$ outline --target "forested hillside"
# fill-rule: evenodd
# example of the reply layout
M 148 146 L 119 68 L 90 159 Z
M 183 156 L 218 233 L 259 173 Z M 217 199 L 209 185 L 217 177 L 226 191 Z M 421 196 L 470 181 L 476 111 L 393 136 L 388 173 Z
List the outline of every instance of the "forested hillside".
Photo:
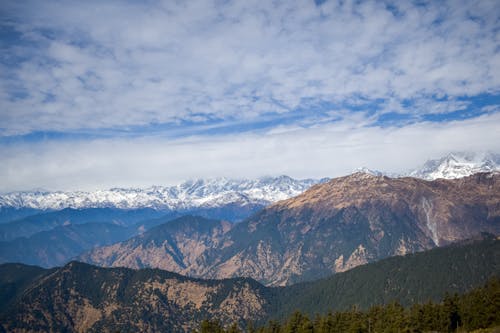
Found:
M 453 294 L 448 294 L 439 302 L 430 302 L 414 304 L 410 307 L 403 307 L 399 302 L 392 302 L 384 306 L 376 305 L 362 312 L 356 305 L 345 311 L 333 312 L 323 315 L 310 316 L 300 311 L 296 311 L 284 321 L 271 321 L 264 326 L 258 327 L 251 324 L 246 327 L 246 332 L 251 333 L 354 333 L 387 332 L 470 332 L 491 333 L 500 331 L 500 279 L 493 279 L 484 286 L 475 289 L 463 295 Z M 201 324 L 198 333 L 231 333 L 244 332 L 235 324 L 225 327 L 218 322 L 205 320 Z M 490 331 L 482 329 L 492 328 Z
M 341 329 L 327 332 L 350 332 L 345 328 L 352 323 L 354 329 L 369 319 L 376 325 L 377 321 L 390 322 L 393 311 L 399 313 L 397 323 L 411 323 L 416 313 L 421 315 L 418 320 L 431 325 L 444 325 L 447 313 L 437 306 L 427 304 L 429 300 L 438 301 L 447 294 L 462 294 L 480 286 L 492 279 L 497 279 L 487 289 L 493 298 L 484 298 L 483 292 L 459 302 L 460 310 L 460 323 L 493 323 L 500 310 L 500 300 L 497 289 L 500 276 L 500 240 L 484 234 L 484 239 L 466 242 L 402 257 L 391 258 L 357 268 L 322 280 L 285 287 L 266 287 L 251 279 L 245 278 L 218 280 L 195 279 L 156 269 L 103 268 L 77 262 L 73 262 L 61 268 L 49 270 L 17 264 L 0 265 L 0 322 L 4 330 L 28 332 L 53 331 L 78 332 L 82 331 L 101 332 L 131 331 L 172 332 L 187 332 L 197 328 L 204 319 L 219 321 L 225 328 L 234 323 L 241 329 L 250 323 L 263 326 L 270 320 L 305 325 L 331 325 L 330 320 Z M 405 312 L 414 304 L 425 304 L 411 312 Z M 218 327 L 213 323 L 205 323 L 204 329 Z M 486 313 L 481 302 L 490 302 Z M 301 314 L 290 317 L 297 309 Z M 454 297 L 448 296 L 454 303 L 458 302 Z M 340 312 L 327 316 L 332 310 Z M 429 313 L 438 317 L 426 318 Z M 318 313 L 323 319 L 315 319 Z

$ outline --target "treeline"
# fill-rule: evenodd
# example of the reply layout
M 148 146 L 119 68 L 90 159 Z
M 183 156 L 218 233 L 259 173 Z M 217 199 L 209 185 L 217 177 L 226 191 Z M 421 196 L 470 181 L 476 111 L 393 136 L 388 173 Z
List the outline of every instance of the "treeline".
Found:
M 367 311 L 361 311 L 356 306 L 347 311 L 335 312 L 324 315 L 317 315 L 312 318 L 305 314 L 298 311 L 295 312 L 283 322 L 271 321 L 266 325 L 261 327 L 255 327 L 251 324 L 243 330 L 235 324 L 225 328 L 217 322 L 205 320 L 201 324 L 198 333 L 239 333 L 243 332 L 254 333 L 370 333 L 380 332 L 395 333 L 426 332 L 468 332 L 480 329 L 500 326 L 500 279 L 496 278 L 490 281 L 483 287 L 475 289 L 461 296 L 447 294 L 440 303 L 429 302 L 422 304 L 416 304 L 410 307 L 406 308 L 395 302 L 382 306 L 373 306 Z

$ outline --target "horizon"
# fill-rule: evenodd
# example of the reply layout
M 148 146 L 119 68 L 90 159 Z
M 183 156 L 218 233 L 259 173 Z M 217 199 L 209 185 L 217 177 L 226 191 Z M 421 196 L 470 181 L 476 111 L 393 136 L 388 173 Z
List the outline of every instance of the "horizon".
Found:
M 65 193 L 78 192 L 87 193 L 103 191 L 126 190 L 146 190 L 154 188 L 170 188 L 180 186 L 192 182 L 196 182 L 227 181 L 231 182 L 254 181 L 259 181 L 269 179 L 278 179 L 284 177 L 290 178 L 295 181 L 316 181 L 329 180 L 342 177 L 346 177 L 358 173 L 364 173 L 371 174 L 371 172 L 378 173 L 382 176 L 386 176 L 391 178 L 414 177 L 411 173 L 417 171 L 421 171 L 427 163 L 443 160 L 451 157 L 460 159 L 465 158 L 469 162 L 482 162 L 486 159 L 500 159 L 500 154 L 492 151 L 480 152 L 462 152 L 454 151 L 434 159 L 429 159 L 413 168 L 404 170 L 396 173 L 390 173 L 383 170 L 378 170 L 370 168 L 364 166 L 356 168 L 344 174 L 340 174 L 335 176 L 326 176 L 314 178 L 296 178 L 285 174 L 273 175 L 265 175 L 253 178 L 243 177 L 227 177 L 223 176 L 202 178 L 193 178 L 185 179 L 179 182 L 170 184 L 152 184 L 140 187 L 128 187 L 120 186 L 105 188 L 77 188 L 57 189 L 37 188 L 9 191 L 0 191 L 0 195 L 4 195 L 20 193 L 32 193 L 36 192 L 47 193 Z
M 121 188 L 145 188 L 156 185 L 171 186 L 187 180 L 223 177 L 231 179 L 252 179 L 281 174 L 297 179 L 338 177 L 363 167 L 388 173 L 403 173 L 454 151 L 500 153 L 500 51 L 498 41 L 500 3 L 496 1 L 450 1 L 424 3 L 367 1 L 360 3 L 331 1 L 223 2 L 199 0 L 183 3 L 152 1 L 144 3 L 91 1 L 80 3 L 49 1 L 4 1 L 0 7 L 0 156 L 0 194 L 39 188 L 64 191 Z

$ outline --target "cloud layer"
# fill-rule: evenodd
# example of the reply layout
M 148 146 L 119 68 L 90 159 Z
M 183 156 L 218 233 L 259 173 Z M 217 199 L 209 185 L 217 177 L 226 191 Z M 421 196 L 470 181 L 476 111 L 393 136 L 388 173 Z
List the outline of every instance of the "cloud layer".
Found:
M 64 142 L 55 141 L 16 145 L 4 149 L 0 166 L 0 177 L 2 181 L 2 191 L 25 190 L 40 187 L 52 190 L 83 189 L 89 190 L 116 187 L 145 187 L 151 185 L 173 185 L 187 179 L 222 176 L 240 178 L 248 178 L 284 174 L 299 178 L 345 175 L 362 166 L 390 172 L 400 172 L 419 166 L 427 159 L 440 157 L 451 151 L 500 151 L 500 132 L 498 128 L 500 113 L 462 121 L 446 123 L 422 123 L 398 128 L 364 127 L 347 122 L 312 128 L 285 128 L 259 135 L 251 134 L 241 134 L 226 136 L 195 137 L 176 140 L 167 140 L 155 138 L 91 140 Z
M 388 2 L 327 1 L 319 5 L 312 1 L 194 1 L 103 2 L 99 1 L 68 2 L 52 1 L 4 2 L 2 6 L 2 31 L 6 37 L 3 43 L 0 116 L 2 120 L 0 135 L 16 135 L 39 131 L 55 131 L 64 132 L 87 129 L 117 128 L 132 131 L 134 126 L 169 123 L 177 124 L 225 121 L 254 122 L 264 115 L 296 112 L 324 103 L 350 106 L 377 100 L 383 100 L 376 114 L 391 112 L 424 114 L 454 111 L 459 97 L 499 93 L 499 1 L 445 1 L 414 4 L 406 1 Z
M 500 150 L 500 3 L 496 1 L 323 1 L 230 1 L 214 0 L 172 1 L 5 1 L 0 8 L 0 192 L 41 187 L 52 189 L 103 188 L 111 186 L 144 186 L 152 184 L 171 184 L 187 178 L 219 176 L 244 177 L 279 174 L 301 177 L 337 176 L 360 166 L 399 172 L 451 150 Z

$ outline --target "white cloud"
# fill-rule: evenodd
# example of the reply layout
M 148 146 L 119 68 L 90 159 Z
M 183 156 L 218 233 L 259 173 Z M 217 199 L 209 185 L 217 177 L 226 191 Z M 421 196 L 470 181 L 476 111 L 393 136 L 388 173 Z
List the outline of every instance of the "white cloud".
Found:
M 88 1 L 80 2 L 39 1 L 25 2 L 5 2 L 2 6 L 3 24 L 22 33 L 21 42 L 14 42 L 3 51 L 24 58 L 15 66 L 0 65 L 0 71 L 4 73 L 0 79 L 0 135 L 12 135 L 40 131 L 71 131 L 84 128 L 111 128 L 186 120 L 199 121 L 211 117 L 226 120 L 251 120 L 269 112 L 290 112 L 306 99 L 340 102 L 362 96 L 368 99 L 385 98 L 395 100 L 395 105 L 408 98 L 420 99 L 428 107 L 415 109 L 400 107 L 399 112 L 436 113 L 449 110 L 448 106 L 433 105 L 429 95 L 472 96 L 483 93 L 500 93 L 498 39 L 498 1 L 457 1 L 431 2 L 422 7 L 405 1 L 392 4 L 400 14 L 395 16 L 382 2 L 329 1 L 318 7 L 312 1 L 193 1 L 115 2 Z M 20 91 L 28 92 L 28 98 L 12 98 Z
M 473 1 L 457 0 L 430 2 L 424 6 L 400 0 L 389 7 L 382 1 L 328 1 L 317 7 L 313 1 L 221 1 L 213 0 L 125 2 L 101 1 L 66 2 L 48 1 L 2 1 L 0 27 L 7 37 L 0 44 L 0 135 L 0 191 L 45 187 L 51 189 L 85 189 L 177 183 L 187 178 L 220 176 L 239 177 L 286 174 L 296 177 L 339 176 L 361 166 L 388 171 L 401 171 L 448 152 L 460 150 L 500 150 L 500 119 L 498 102 L 475 106 L 466 98 L 486 94 L 500 96 L 499 1 Z M 26 134 L 39 131 L 59 131 L 71 135 L 76 133 L 107 134 L 111 139 L 16 140 L 8 145 L 6 136 Z M 441 115 L 468 108 L 469 112 L 486 115 L 467 120 L 436 123 L 422 122 L 423 115 Z M 411 121 L 396 127 L 373 127 L 380 115 L 393 112 L 409 114 Z M 244 133 L 221 134 L 228 127 L 251 129 Z M 172 124 L 145 134 L 151 124 Z M 269 127 L 255 131 L 258 123 L 269 123 Z M 366 105 L 366 112 L 352 110 Z M 205 131 L 218 134 L 194 136 Z M 184 126 L 185 122 L 198 123 L 194 126 Z
M 450 151 L 500 151 L 500 132 L 497 125 L 500 121 L 500 114 L 490 114 L 473 119 L 446 123 L 422 123 L 404 127 L 379 128 L 359 126 L 356 121 L 345 121 L 307 129 L 292 127 L 259 135 L 243 134 L 224 136 L 196 137 L 173 140 L 158 138 L 119 139 L 63 142 L 59 141 L 48 141 L 28 144 L 0 146 L 1 161 L 0 166 L 1 192 L 36 188 L 59 189 L 91 189 L 121 186 L 142 186 L 174 184 L 190 178 L 223 176 L 232 177 L 253 177 L 286 174 L 296 177 L 330 177 L 343 175 L 361 166 L 392 172 L 398 172 L 415 167 L 427 159 L 440 157 Z

